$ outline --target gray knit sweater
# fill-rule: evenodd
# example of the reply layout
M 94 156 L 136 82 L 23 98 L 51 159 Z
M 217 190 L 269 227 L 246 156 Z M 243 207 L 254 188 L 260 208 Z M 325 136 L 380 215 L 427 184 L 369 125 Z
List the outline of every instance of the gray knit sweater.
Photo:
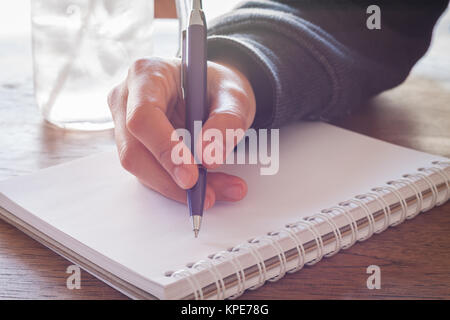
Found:
M 352 0 L 290 0 L 280 1 L 252 0 L 243 2 L 232 11 L 218 18 L 209 25 L 208 52 L 210 60 L 225 58 L 245 66 L 256 96 L 257 110 L 253 128 L 279 127 L 288 122 L 301 119 L 327 120 L 347 114 L 371 97 L 404 81 L 412 67 L 428 48 L 435 23 L 448 4 L 448 0 L 417 1 L 413 0 L 360 1 Z M 367 6 L 377 4 L 381 10 L 381 29 L 369 30 L 366 26 L 366 21 L 370 14 L 366 14 Z

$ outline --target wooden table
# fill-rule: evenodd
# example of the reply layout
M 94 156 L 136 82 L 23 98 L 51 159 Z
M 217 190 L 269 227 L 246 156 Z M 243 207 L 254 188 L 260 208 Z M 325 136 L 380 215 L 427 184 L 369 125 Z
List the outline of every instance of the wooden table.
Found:
M 243 294 L 242 299 L 307 299 L 311 298 L 324 299 L 332 298 L 347 299 L 378 298 L 450 298 L 450 203 L 447 203 L 370 239 L 314 266 L 289 275 L 275 283 L 269 283 L 260 289 Z M 414 70 L 409 79 L 399 87 L 381 95 L 370 102 L 358 112 L 336 123 L 340 126 L 400 145 L 432 153 L 450 157 L 450 63 L 448 55 L 450 51 L 450 14 L 447 13 L 436 31 L 432 49 Z M 0 77 L 0 180 L 109 149 L 113 144 L 113 133 L 109 131 L 90 133 L 61 131 L 45 123 L 39 115 L 33 98 L 29 42 L 29 38 L 0 39 L 0 66 L 2 70 Z M 125 299 L 126 297 L 83 271 L 80 290 L 70 290 L 66 288 L 66 269 L 70 263 L 6 223 L 0 220 L 0 298 L 39 299 L 55 298 L 62 299 Z M 373 264 L 381 266 L 381 290 L 368 290 L 366 286 L 366 268 Z

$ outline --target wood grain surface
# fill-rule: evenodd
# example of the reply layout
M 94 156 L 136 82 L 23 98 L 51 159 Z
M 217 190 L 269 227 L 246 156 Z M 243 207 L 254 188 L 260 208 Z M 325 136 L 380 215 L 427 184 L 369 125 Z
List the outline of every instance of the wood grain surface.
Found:
M 245 293 L 241 299 L 321 299 L 336 298 L 341 299 L 388 298 L 393 299 L 450 298 L 450 203 L 447 203 L 370 239 L 319 263 L 312 267 L 307 267 L 274 283 L 269 283 L 259 289 Z M 63 131 L 48 124 L 40 118 L 33 96 L 30 49 L 28 35 L 22 37 L 0 38 L 0 116 L 0 179 L 5 179 L 109 149 L 113 146 L 113 132 L 109 131 L 91 133 Z M 448 11 L 436 30 L 432 48 L 427 55 L 414 69 L 411 75 L 404 84 L 375 98 L 353 115 L 336 122 L 340 126 L 386 141 L 439 155 L 450 157 L 450 59 L 450 15 Z M 80 290 L 66 289 L 66 268 L 72 264 L 46 248 L 8 224 L 0 220 L 0 299 L 126 299 L 125 296 L 83 271 Z M 368 290 L 366 286 L 366 268 L 373 264 L 381 267 L 381 290 Z

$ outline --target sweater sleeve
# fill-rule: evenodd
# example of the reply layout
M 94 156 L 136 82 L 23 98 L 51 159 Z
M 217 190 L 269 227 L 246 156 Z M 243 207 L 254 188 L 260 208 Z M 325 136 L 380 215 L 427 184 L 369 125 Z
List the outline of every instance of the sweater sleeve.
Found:
M 208 39 L 208 55 L 211 60 L 225 59 L 244 68 L 254 90 L 257 104 L 257 110 L 253 128 L 279 127 L 290 121 L 301 120 L 328 120 L 350 113 L 365 100 L 404 81 L 412 67 L 428 48 L 435 23 L 448 4 L 448 0 L 436 0 L 429 2 L 388 0 L 384 1 L 328 0 L 324 1 L 314 0 L 281 1 L 254 0 L 243 2 L 233 10 L 210 23 Z M 366 26 L 368 5 L 377 4 L 381 10 L 381 29 L 369 30 Z

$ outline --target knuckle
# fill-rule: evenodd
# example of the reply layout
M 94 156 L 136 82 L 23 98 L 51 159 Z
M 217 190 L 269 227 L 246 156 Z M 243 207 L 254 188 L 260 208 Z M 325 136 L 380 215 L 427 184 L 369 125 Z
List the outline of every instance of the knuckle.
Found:
M 165 70 L 157 69 L 153 69 L 155 70 L 152 70 L 150 75 L 155 84 L 164 84 L 167 78 L 167 74 L 166 74 Z
M 135 161 L 134 160 L 134 156 L 136 152 L 136 145 L 132 143 L 124 143 L 119 149 L 119 157 L 121 165 L 124 169 L 130 172 L 134 172 L 134 165 Z
M 235 85 L 229 85 L 227 88 L 228 93 L 238 102 L 241 103 L 246 103 L 248 100 L 248 95 L 244 89 Z
M 171 89 L 170 80 L 169 82 L 170 77 L 168 73 L 167 73 L 163 70 L 153 70 L 151 74 L 152 84 L 154 88 L 155 96 L 156 99 L 159 98 L 159 100 L 164 101 L 169 96 L 170 96 Z
M 146 108 L 143 106 L 136 106 L 131 113 L 127 115 L 126 124 L 127 129 L 133 134 L 138 134 L 144 130 L 146 129 Z
M 110 90 L 107 96 L 107 103 L 110 108 L 111 108 L 112 103 L 114 99 L 115 91 L 117 89 L 113 88 L 114 89 Z
M 141 58 L 134 61 L 129 69 L 129 74 L 138 75 L 144 73 L 148 70 L 150 64 L 150 60 L 146 58 Z
M 149 74 L 147 73 L 154 74 L 156 71 L 161 73 L 166 74 L 170 71 L 169 63 L 163 58 L 159 57 L 152 57 L 150 58 L 141 58 L 134 61 L 129 70 L 129 73 L 136 75 Z
M 170 144 L 168 143 L 161 143 L 157 148 L 159 151 L 156 156 L 157 160 L 167 168 L 170 168 L 174 166 L 174 164 L 172 160 L 172 149 Z
M 111 90 L 110 91 L 107 96 L 107 102 L 110 109 L 112 109 L 113 105 L 117 102 L 119 94 L 119 86 L 115 87 Z
M 119 109 L 126 107 L 127 93 L 126 83 L 124 82 L 123 82 L 116 86 L 108 93 L 107 98 L 107 103 L 112 114 L 116 113 Z
M 232 86 L 227 89 L 228 93 L 232 96 L 237 108 L 236 109 L 236 115 L 242 123 L 242 128 L 246 128 L 252 124 L 247 122 L 253 122 L 254 115 L 256 111 L 251 99 L 246 91 L 242 88 L 236 86 Z

